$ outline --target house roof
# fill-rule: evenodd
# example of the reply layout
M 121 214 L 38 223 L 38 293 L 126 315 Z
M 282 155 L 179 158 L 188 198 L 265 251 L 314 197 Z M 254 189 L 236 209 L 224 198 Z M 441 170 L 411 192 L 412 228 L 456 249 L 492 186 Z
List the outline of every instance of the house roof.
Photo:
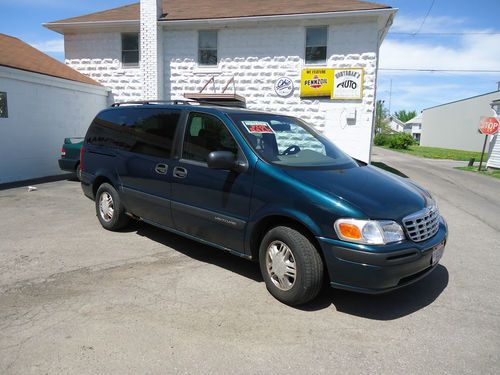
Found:
M 183 1 L 163 0 L 163 14 L 160 20 L 167 21 L 214 19 L 283 15 L 338 12 L 386 9 L 391 9 L 390 6 L 370 2 L 355 0 L 253 0 L 197 0 Z M 89 14 L 46 23 L 47 27 L 51 29 L 51 25 L 97 22 L 136 21 L 140 20 L 140 3 L 133 4 Z
M 0 34 L 0 66 L 4 66 L 17 69 L 70 80 L 94 85 L 101 86 L 99 83 L 38 50 L 17 38 L 4 34 Z
M 422 113 L 417 116 L 407 121 L 405 124 L 421 124 L 422 122 Z
M 387 120 L 392 121 L 402 126 L 403 126 L 406 124 L 397 118 L 398 117 L 393 116 L 389 116 L 387 119 Z

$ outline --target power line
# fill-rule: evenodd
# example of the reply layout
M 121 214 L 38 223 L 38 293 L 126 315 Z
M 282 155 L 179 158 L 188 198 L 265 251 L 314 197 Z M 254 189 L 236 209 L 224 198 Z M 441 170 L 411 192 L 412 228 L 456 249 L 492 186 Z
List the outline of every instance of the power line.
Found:
M 455 72 L 476 73 L 500 73 L 500 70 L 494 70 L 472 69 L 430 69 L 410 68 L 379 68 L 379 70 L 384 71 L 408 71 L 429 72 Z
M 500 35 L 500 32 L 428 32 L 426 33 L 420 33 L 418 34 L 422 36 L 429 35 Z M 390 32 L 387 34 L 392 35 L 399 35 L 416 36 L 417 33 L 403 32 Z
M 419 33 L 420 32 L 428 17 L 432 8 L 433 8 L 435 1 L 436 0 L 432 0 L 432 2 L 423 20 L 418 29 L 414 34 L 415 35 Z

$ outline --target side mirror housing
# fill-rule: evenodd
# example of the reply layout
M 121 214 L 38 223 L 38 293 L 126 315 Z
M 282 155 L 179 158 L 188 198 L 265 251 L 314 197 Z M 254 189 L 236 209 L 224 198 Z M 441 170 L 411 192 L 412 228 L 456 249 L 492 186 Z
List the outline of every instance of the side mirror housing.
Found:
M 213 169 L 232 170 L 237 170 L 238 164 L 235 156 L 232 152 L 226 151 L 214 151 L 209 153 L 207 159 L 207 163 L 208 167 Z

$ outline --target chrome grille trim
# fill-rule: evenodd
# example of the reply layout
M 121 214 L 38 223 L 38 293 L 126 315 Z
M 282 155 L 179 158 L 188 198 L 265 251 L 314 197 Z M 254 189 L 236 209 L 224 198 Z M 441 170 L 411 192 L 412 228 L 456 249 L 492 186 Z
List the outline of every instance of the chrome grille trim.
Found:
M 436 206 L 429 206 L 420 211 L 407 216 L 402 220 L 407 234 L 410 239 L 415 242 L 422 242 L 434 236 L 439 231 L 439 221 L 440 215 Z

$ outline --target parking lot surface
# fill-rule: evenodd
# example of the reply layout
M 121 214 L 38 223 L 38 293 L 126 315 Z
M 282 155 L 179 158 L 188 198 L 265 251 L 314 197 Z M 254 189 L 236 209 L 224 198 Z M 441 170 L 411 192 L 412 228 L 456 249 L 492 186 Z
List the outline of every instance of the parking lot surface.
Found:
M 428 188 L 436 197 L 450 228 L 450 237 L 441 265 L 427 278 L 413 285 L 386 295 L 370 296 L 326 288 L 316 301 L 294 309 L 278 302 L 267 293 L 256 264 L 141 223 L 136 223 L 120 234 L 106 231 L 99 225 L 92 202 L 83 196 L 78 181 L 63 181 L 40 184 L 37 191 L 18 188 L 0 191 L 0 374 L 175 373 L 282 374 L 286 373 L 393 374 L 495 374 L 500 367 L 500 184 L 491 178 L 451 169 L 445 162 L 435 162 L 377 149 L 374 158 L 390 165 Z

